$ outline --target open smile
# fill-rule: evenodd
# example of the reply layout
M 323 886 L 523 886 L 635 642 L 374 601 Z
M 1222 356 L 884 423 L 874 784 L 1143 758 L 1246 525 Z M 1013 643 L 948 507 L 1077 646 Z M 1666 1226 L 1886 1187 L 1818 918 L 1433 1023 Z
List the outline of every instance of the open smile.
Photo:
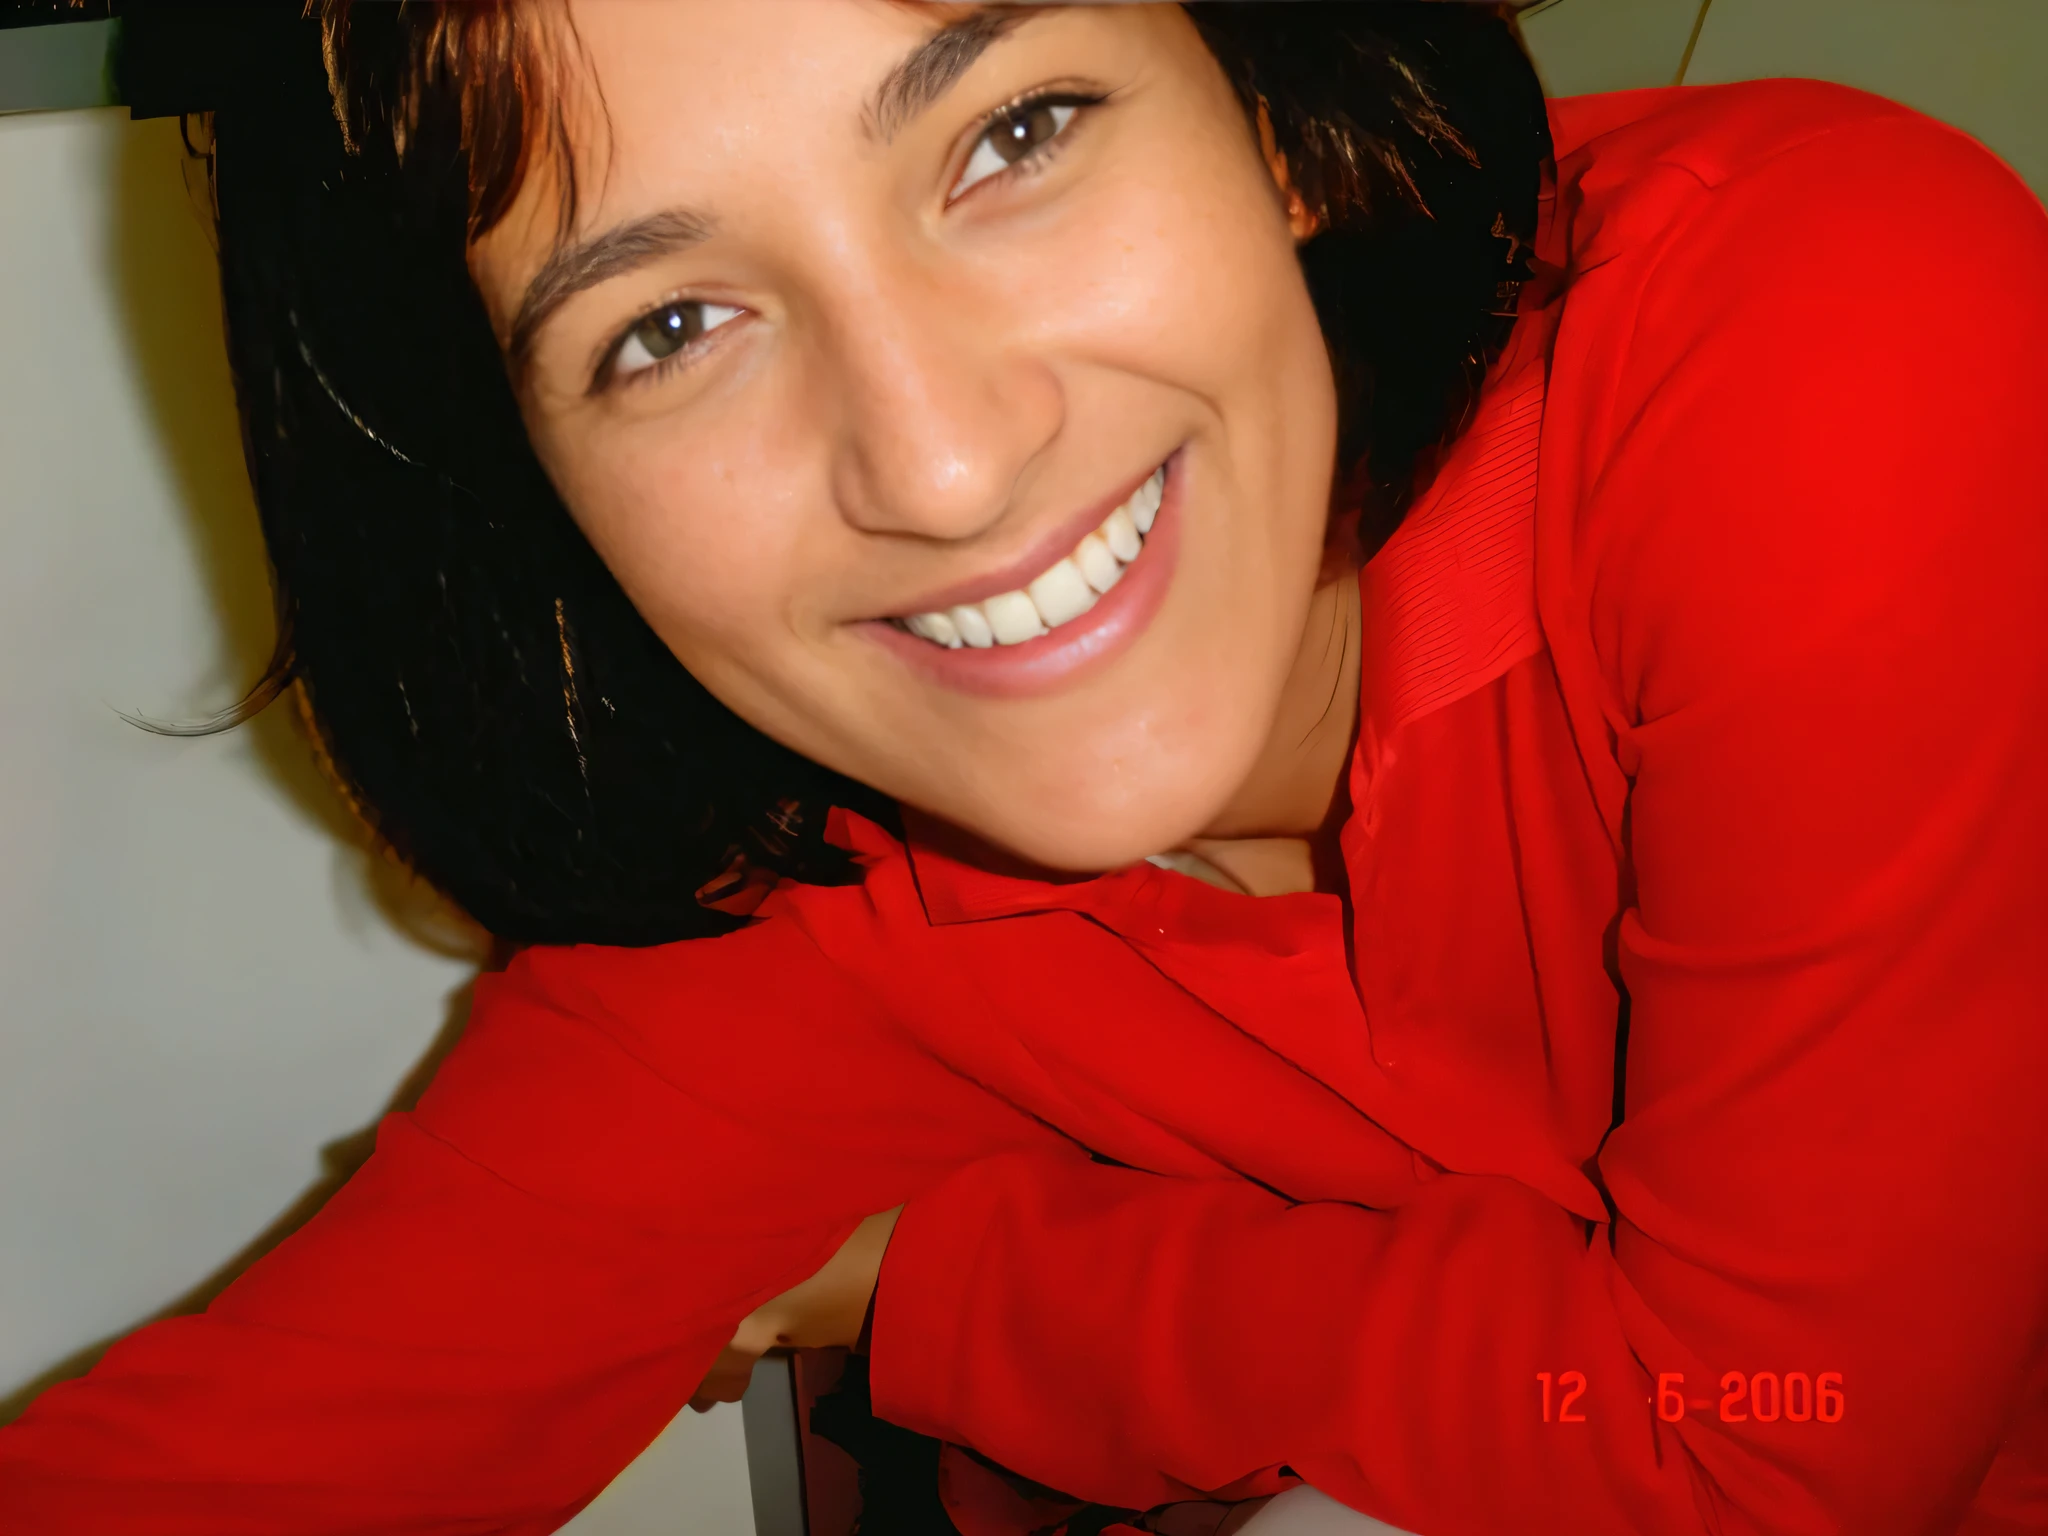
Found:
M 1028 697 L 1063 686 L 1128 647 L 1147 626 L 1163 601 L 1177 564 L 1184 449 L 1178 449 L 1065 550 L 932 596 L 915 614 L 863 622 L 860 627 L 917 672 L 951 690 L 993 697 Z
M 1125 571 L 1139 556 L 1162 503 L 1167 469 L 1163 463 L 1120 505 L 1064 555 L 1024 585 L 981 599 L 891 620 L 894 625 L 946 648 L 1008 646 L 1033 640 L 1085 614 L 1122 579 Z

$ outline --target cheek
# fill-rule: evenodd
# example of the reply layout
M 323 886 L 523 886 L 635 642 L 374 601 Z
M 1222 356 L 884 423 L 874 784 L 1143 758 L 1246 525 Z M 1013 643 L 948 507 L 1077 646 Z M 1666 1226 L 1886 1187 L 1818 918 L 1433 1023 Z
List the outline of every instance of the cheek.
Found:
M 1095 332 L 1151 338 L 1189 382 L 1226 378 L 1254 360 L 1277 356 L 1298 339 L 1304 315 L 1313 331 L 1295 249 L 1264 169 L 1239 146 L 1203 130 L 1175 133 L 1188 126 L 1177 116 L 1166 114 L 1158 130 L 1119 148 L 1119 166 L 1092 181 L 1035 265 L 1046 303 L 1058 307 L 1062 293 L 1080 301 L 1078 319 Z
M 1103 335 L 1118 338 L 1127 370 L 1149 375 L 1195 405 L 1201 482 L 1213 492 L 1195 514 L 1209 533 L 1188 555 L 1191 581 L 1225 591 L 1239 625 L 1270 630 L 1270 643 L 1286 652 L 1325 542 L 1336 437 L 1336 388 L 1327 349 L 1290 234 L 1260 165 L 1254 181 L 1193 163 L 1152 178 L 1122 201 L 1136 215 L 1121 227 L 1096 278 L 1097 291 L 1115 297 L 1086 318 Z M 1239 666 L 1261 674 L 1278 664 L 1266 641 L 1238 633 Z
M 795 496 L 773 467 L 778 460 L 735 423 L 709 423 L 679 431 L 673 422 L 655 418 L 584 437 L 549 463 L 559 489 L 584 533 L 649 624 L 694 672 L 761 671 L 769 653 L 792 629 L 798 589 Z
M 1016 296 L 1047 352 L 1095 361 L 1113 378 L 1154 383 L 1206 407 L 1231 461 L 1228 471 L 1240 496 L 1281 498 L 1271 513 L 1319 527 L 1327 505 L 1328 473 L 1335 446 L 1336 394 L 1328 355 L 1294 245 L 1264 169 L 1238 146 L 1191 137 L 1179 144 L 1162 141 L 1134 146 L 1129 173 L 1102 178 L 1036 255 L 1031 283 Z

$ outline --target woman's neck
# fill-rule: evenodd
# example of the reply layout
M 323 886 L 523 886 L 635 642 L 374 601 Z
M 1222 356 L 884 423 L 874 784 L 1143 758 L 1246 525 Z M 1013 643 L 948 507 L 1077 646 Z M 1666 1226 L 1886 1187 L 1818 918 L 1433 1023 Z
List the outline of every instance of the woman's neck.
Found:
M 1262 754 L 1242 786 L 1209 827 L 1180 847 L 1209 862 L 1254 896 L 1346 888 L 1337 835 L 1349 812 L 1347 771 L 1357 730 L 1362 617 L 1357 563 L 1342 549 L 1333 551 L 1312 599 L 1300 650 Z

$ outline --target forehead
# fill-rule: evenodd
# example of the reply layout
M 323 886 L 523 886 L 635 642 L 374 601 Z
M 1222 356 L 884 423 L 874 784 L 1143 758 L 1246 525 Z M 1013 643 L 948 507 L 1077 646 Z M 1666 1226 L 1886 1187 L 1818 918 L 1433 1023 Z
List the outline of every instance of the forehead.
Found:
M 1055 6 L 929 3 L 925 0 L 574 0 L 547 15 L 549 77 L 528 102 L 530 152 L 518 195 L 501 222 L 479 241 L 470 262 L 487 294 L 527 280 L 558 242 L 685 199 L 716 217 L 716 202 L 800 176 L 810 161 L 878 153 L 891 115 L 875 108 L 902 92 L 902 65 L 936 37 L 1007 32 Z
M 858 108 L 877 75 L 906 50 L 945 26 L 982 14 L 1023 13 L 1012 8 L 918 3 L 914 0 L 572 0 L 567 13 L 611 129 L 626 137 L 648 129 L 660 132 L 697 123 L 733 142 L 762 130 L 755 114 Z
M 471 246 L 468 263 L 501 339 L 519 367 L 528 342 L 570 294 L 601 282 L 621 252 L 708 246 L 779 262 L 799 249 L 832 263 L 863 211 L 894 204 L 901 211 L 936 192 L 936 166 L 963 129 L 1032 85 L 1083 84 L 1120 93 L 1155 76 L 1215 76 L 1194 97 L 1237 122 L 1229 87 L 1177 3 L 1109 0 L 1071 4 L 942 4 L 911 0 L 570 0 L 559 49 L 558 86 L 527 120 L 545 135 L 504 218 Z M 982 58 L 994 52 L 993 73 L 973 83 Z
M 842 153 L 878 149 L 967 70 L 988 47 L 1044 13 L 1064 6 L 927 4 L 919 0 L 697 0 L 663 7 L 651 28 L 637 20 L 646 8 L 617 0 L 594 0 L 603 35 L 593 40 L 592 61 L 608 105 L 615 86 L 621 98 L 610 124 L 630 139 L 622 151 L 652 163 L 682 152 L 712 160 L 772 141 L 780 150 L 810 134 Z

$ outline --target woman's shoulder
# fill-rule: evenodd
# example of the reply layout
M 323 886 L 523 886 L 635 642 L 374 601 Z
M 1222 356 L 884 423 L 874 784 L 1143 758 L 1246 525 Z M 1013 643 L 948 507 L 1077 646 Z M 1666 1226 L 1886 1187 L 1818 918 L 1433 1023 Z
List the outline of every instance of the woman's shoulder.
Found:
M 1556 152 L 1559 211 L 1569 231 L 1569 263 L 1577 273 L 1611 261 L 1653 263 L 1682 231 L 1689 244 L 1711 234 L 1740 242 L 1769 239 L 1783 217 L 1811 232 L 1828 230 L 1827 222 L 1795 216 L 1819 211 L 1835 222 L 1824 245 L 1863 252 L 1862 270 L 1924 275 L 1952 251 L 1992 242 L 2032 242 L 2043 224 L 2041 204 L 2018 175 L 1972 137 L 1898 102 L 1851 87 L 1808 79 L 1771 79 L 1719 85 L 1642 90 L 1553 100 L 1550 109 Z
M 465 1029 L 419 1102 L 413 1117 L 421 1129 L 527 1189 L 573 1194 L 582 1164 L 566 1150 L 663 1146 L 672 1126 L 720 1127 L 717 1137 L 797 1136 L 796 1126 L 833 1120 L 834 1105 L 886 1099 L 903 1083 L 929 1084 L 934 1071 L 884 1004 L 823 953 L 798 916 L 782 909 L 728 934 L 648 946 L 538 945 L 521 950 L 504 970 L 479 976 Z M 807 889 L 803 904 L 839 907 L 861 902 L 861 886 Z
M 633 1058 L 648 1070 L 700 1080 L 706 1071 L 754 1072 L 801 1054 L 828 1054 L 862 1040 L 870 1054 L 887 1055 L 907 1037 L 891 1005 L 845 957 L 852 951 L 887 964 L 923 917 L 901 841 L 866 819 L 835 807 L 828 816 L 828 837 L 854 855 L 863 877 L 851 884 L 821 885 L 791 880 L 775 881 L 742 925 L 726 933 L 635 947 L 596 944 L 534 945 L 518 950 L 504 970 L 479 977 L 466 1036 L 456 1055 L 503 1054 L 513 1070 L 528 1072 L 541 1036 L 558 1043 L 554 1052 L 587 1055 L 593 1046 Z
M 1784 78 L 1701 86 L 1651 88 L 1551 99 L 1549 112 L 1561 179 L 1598 171 L 1605 181 L 1632 180 L 1658 168 L 1681 169 L 1709 186 L 1809 141 L 1867 124 L 1908 122 L 1942 135 L 1956 133 L 1900 103 L 1859 89 L 1819 80 Z
M 1734 678 L 1779 673 L 1795 688 L 1854 671 L 1850 657 L 1886 654 L 1886 625 L 1939 601 L 2017 601 L 2013 567 L 2039 559 L 2042 359 L 2048 348 L 2048 217 L 2027 185 L 1990 151 L 1958 130 L 1871 94 L 1812 81 L 1768 81 L 1558 103 L 1558 199 L 1546 257 L 1566 272 L 1545 439 L 1552 536 L 1565 541 L 1616 708 L 1653 715 Z M 1814 647 L 1835 649 L 1803 679 L 1790 658 Z
M 1961 131 L 1872 93 L 1812 80 L 1771 80 L 1559 100 L 1551 105 L 1557 132 L 1556 201 L 1538 253 L 1565 276 L 1564 320 L 1578 381 L 1606 402 L 1600 414 L 1614 424 L 1681 374 L 1725 401 L 1724 385 L 1769 374 L 1797 381 L 1808 403 L 1914 397 L 1944 386 L 1963 355 L 1980 356 L 1990 379 L 2012 381 L 2039 368 L 2041 279 L 2048 274 L 2048 219 L 2037 196 L 1995 154 Z
M 634 947 L 595 944 L 537 945 L 520 950 L 502 972 L 479 978 L 476 1017 L 491 1018 L 513 1011 L 544 1011 L 624 1036 L 718 1029 L 719 1021 L 744 1016 L 758 1028 L 771 1016 L 802 1020 L 827 1004 L 840 1011 L 861 1005 L 857 990 L 818 946 L 809 931 L 822 912 L 839 907 L 864 905 L 861 886 L 829 887 L 799 886 L 785 882 L 759 913 L 731 932 Z

